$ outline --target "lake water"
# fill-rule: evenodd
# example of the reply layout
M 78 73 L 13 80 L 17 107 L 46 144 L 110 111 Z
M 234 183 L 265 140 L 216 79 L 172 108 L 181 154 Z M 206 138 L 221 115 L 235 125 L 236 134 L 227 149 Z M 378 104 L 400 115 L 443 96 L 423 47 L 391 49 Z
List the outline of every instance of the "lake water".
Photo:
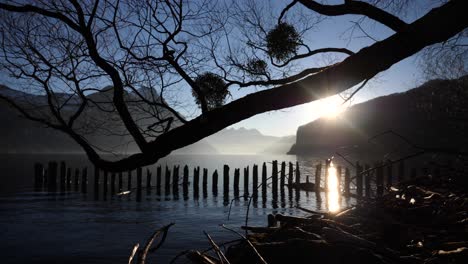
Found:
M 176 223 L 170 230 L 165 243 L 159 250 L 149 256 L 148 263 L 167 263 L 176 255 L 182 251 L 192 249 L 203 250 L 210 246 L 202 231 L 208 232 L 218 244 L 239 238 L 235 234 L 220 227 L 223 224 L 238 230 L 241 225 L 245 225 L 248 199 L 241 197 L 236 200 L 231 187 L 229 199 L 223 198 L 222 188 L 223 184 L 222 169 L 224 164 L 229 164 L 232 187 L 234 168 L 241 168 L 240 187 L 240 194 L 244 195 L 243 184 L 243 168 L 250 165 L 250 181 L 252 181 L 252 164 L 259 164 L 259 181 L 261 181 L 261 163 L 274 160 L 300 163 L 302 182 L 309 175 L 313 176 L 317 162 L 323 162 L 326 157 L 302 157 L 286 155 L 277 156 L 257 155 L 173 155 L 161 160 L 158 164 L 148 167 L 153 173 L 154 182 L 157 165 L 168 166 L 180 165 L 180 181 L 182 181 L 182 167 L 187 164 L 190 169 L 190 180 L 195 166 L 208 169 L 208 192 L 205 198 L 202 193 L 200 176 L 200 195 L 196 198 L 190 185 L 187 197 L 164 194 L 164 168 L 162 178 L 163 184 L 161 195 L 157 195 L 155 189 L 149 192 L 143 191 L 141 201 L 137 201 L 134 192 L 127 196 L 120 197 L 108 195 L 104 201 L 102 194 L 98 201 L 94 199 L 92 189 L 88 188 L 88 194 L 70 191 L 61 193 L 34 192 L 33 187 L 33 164 L 38 161 L 46 165 L 49 160 L 64 161 L 73 169 L 87 166 L 89 186 L 93 184 L 93 169 L 84 155 L 0 155 L 0 162 L 0 252 L 4 263 L 126 263 L 133 247 L 136 243 L 144 244 L 153 231 L 169 223 Z M 314 192 L 289 193 L 287 187 L 284 196 L 279 194 L 277 200 L 272 200 L 271 185 L 267 190 L 267 198 L 263 199 L 260 190 L 258 199 L 253 200 L 250 210 L 248 224 L 254 226 L 266 226 L 267 214 L 280 213 L 291 215 L 304 215 L 297 206 L 325 212 L 328 208 L 325 197 L 318 200 Z M 216 197 L 211 191 L 211 175 L 215 169 L 219 172 L 219 191 Z M 350 206 L 354 201 L 340 198 L 340 207 Z M 268 164 L 268 178 L 271 174 L 271 164 Z M 144 187 L 147 173 L 144 172 L 143 181 Z M 126 186 L 126 173 L 124 173 L 124 190 Z

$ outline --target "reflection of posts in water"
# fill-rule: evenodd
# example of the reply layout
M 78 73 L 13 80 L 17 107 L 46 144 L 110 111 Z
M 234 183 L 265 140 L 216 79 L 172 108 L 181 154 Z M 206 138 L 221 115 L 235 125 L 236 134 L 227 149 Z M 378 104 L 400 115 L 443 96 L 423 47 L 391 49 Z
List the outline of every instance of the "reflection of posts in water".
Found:
M 195 199 L 198 199 L 199 195 L 199 185 L 200 171 L 200 167 L 195 167 L 194 169 L 193 186 L 193 194 Z
M 255 199 L 258 195 L 258 165 L 254 164 L 253 167 L 252 174 L 253 172 L 252 184 L 252 188 L 253 196 Z
M 96 200 L 98 199 L 99 191 L 99 179 L 100 175 L 99 168 L 95 166 L 94 169 L 94 199 Z
M 214 196 L 217 196 L 218 192 L 218 175 L 217 170 L 215 170 L 212 176 L 212 191 Z
M 64 161 L 61 161 L 60 164 L 60 179 L 59 177 L 60 185 L 60 191 L 63 192 L 65 191 L 65 187 L 66 179 L 65 180 L 66 172 L 66 165 Z
M 358 161 L 356 164 L 356 192 L 358 197 L 362 197 L 363 193 L 363 175 L 362 173 L 363 169 L 361 165 L 360 165 Z
M 34 164 L 35 182 L 35 190 L 37 191 L 41 190 L 43 185 L 44 179 L 43 180 L 44 172 L 43 165 L 40 163 L 36 163 Z
M 208 177 L 208 169 L 204 168 L 203 171 L 203 184 L 202 182 L 203 188 L 203 197 L 205 198 L 207 197 L 207 193 Z
M 237 200 L 239 196 L 239 188 L 240 174 L 240 170 L 241 169 L 237 168 L 234 171 L 234 183 L 233 181 L 234 187 L 233 185 L 234 192 L 234 196 Z
M 249 168 L 248 166 L 244 168 L 244 199 L 248 199 L 247 198 L 249 195 Z
M 118 191 L 119 193 L 123 191 L 123 173 L 121 172 L 119 172 L 118 177 Z
M 81 192 L 83 193 L 87 193 L 87 186 L 88 182 L 87 177 L 87 168 L 85 168 L 87 167 L 83 168 L 82 174 L 81 187 Z
M 223 186 L 224 186 L 223 190 L 224 194 L 229 193 L 229 167 L 228 165 L 224 165 L 223 168 Z
M 273 200 L 276 201 L 277 201 L 278 197 L 278 164 L 277 160 L 274 160 L 272 163 L 272 188 Z
M 262 166 L 262 197 L 264 201 L 266 198 L 267 181 L 267 169 L 265 161 Z
M 165 173 L 165 194 L 166 196 L 170 195 L 170 187 L 171 177 L 171 173 L 167 165 L 166 164 Z
M 160 165 L 157 167 L 156 174 L 156 192 L 158 196 L 161 195 L 161 189 L 162 173 L 162 169 Z

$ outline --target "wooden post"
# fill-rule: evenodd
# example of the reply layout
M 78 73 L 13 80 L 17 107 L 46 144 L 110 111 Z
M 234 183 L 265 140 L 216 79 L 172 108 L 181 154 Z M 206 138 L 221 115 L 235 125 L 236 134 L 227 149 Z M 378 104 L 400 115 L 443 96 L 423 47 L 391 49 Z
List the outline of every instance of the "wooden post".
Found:
M 384 169 L 381 165 L 382 165 L 382 162 L 378 163 L 376 163 L 375 166 L 377 167 L 376 172 L 376 183 L 377 189 L 376 191 L 377 197 L 381 197 L 383 196 L 384 188 L 384 177 L 383 173 Z
M 79 188 L 79 177 L 80 171 L 77 167 L 75 170 L 74 181 L 74 191 L 77 192 Z
M 111 184 L 110 182 L 111 188 L 111 194 L 114 194 L 115 192 L 115 184 L 116 176 L 115 172 L 112 172 L 111 177 Z
M 121 172 L 119 172 L 118 177 L 118 192 L 122 192 L 123 190 L 123 173 Z
M 342 168 L 341 166 L 337 166 L 336 175 L 337 173 L 337 182 L 338 192 L 342 191 L 341 190 L 342 176 Z
M 300 181 L 301 183 L 300 177 L 301 179 L 300 174 L 300 169 L 298 161 L 296 161 L 295 177 L 295 182 L 299 188 Z
M 156 189 L 157 195 L 160 195 L 161 193 L 161 189 L 162 173 L 162 169 L 160 165 L 157 167 L 156 178 Z
M 278 191 L 278 161 L 276 160 L 275 159 L 272 163 L 272 187 L 273 199 L 276 200 Z
M 61 192 L 65 191 L 66 177 L 66 165 L 64 161 L 61 161 L 60 164 L 60 190 Z
M 289 162 L 289 166 L 288 179 L 288 188 L 292 189 L 290 188 L 292 188 L 293 180 L 293 163 L 291 162 Z
M 189 170 L 187 165 L 185 165 L 183 171 L 183 185 L 182 183 L 183 189 L 183 194 L 184 200 L 187 200 L 188 198 L 188 194 L 189 174 Z
M 179 166 L 174 166 L 173 169 L 173 196 L 176 198 L 178 198 L 179 184 Z
M 279 187 L 283 190 L 284 189 L 286 174 L 286 163 L 283 161 L 281 164 L 280 182 L 280 184 L 281 187 Z
M 193 193 L 195 198 L 197 198 L 199 193 L 199 185 L 200 171 L 200 167 L 195 167 L 194 170 L 193 187 Z
M 81 186 L 81 192 L 83 193 L 87 193 L 87 186 L 88 182 L 87 177 L 87 167 L 85 167 L 85 169 L 84 167 L 82 171 Z
M 325 192 L 328 192 L 328 183 L 329 169 L 331 161 L 332 160 L 328 159 L 325 162 L 325 170 L 324 177 L 325 175 L 324 180 L 324 188 Z
M 108 172 L 106 171 L 104 171 L 103 180 L 103 193 L 104 199 L 105 199 L 107 195 L 107 191 L 108 185 L 107 187 L 108 181 Z
M 72 173 L 71 168 L 67 168 L 66 182 L 66 186 L 67 190 L 70 190 L 71 188 L 71 180 L 72 182 L 71 175 Z
M 370 168 L 370 167 L 367 163 L 365 166 L 365 171 L 367 171 L 369 172 L 365 173 L 365 197 L 369 198 L 370 196 L 371 198 L 371 184 L 370 186 L 371 180 L 371 172 L 368 171 Z
M 245 197 L 249 196 L 249 168 L 248 166 L 244 168 L 244 195 Z
M 98 167 L 94 166 L 94 199 L 98 200 L 99 190 L 99 178 L 100 174 L 99 169 Z
M 212 178 L 212 191 L 215 197 L 217 195 L 218 191 L 218 174 L 216 169 L 213 173 Z
M 170 193 L 170 185 L 171 177 L 171 173 L 167 165 L 166 164 L 165 173 L 165 195 L 169 195 Z
M 266 197 L 267 183 L 267 169 L 265 161 L 262 166 L 262 196 L 265 197 Z
M 34 172 L 35 178 L 34 176 L 35 182 L 35 190 L 38 191 L 42 188 L 43 184 L 43 178 L 44 172 L 43 165 L 40 163 L 35 163 L 34 166 Z
M 350 193 L 350 189 L 351 175 L 350 170 L 347 166 L 345 170 L 344 183 L 344 193 L 347 195 L 351 194 Z
M 387 174 L 386 181 L 386 185 L 387 189 L 390 189 L 391 185 L 392 187 L 393 177 L 393 166 L 390 162 L 388 163 L 386 168 L 387 168 L 386 172 Z
M 140 167 L 138 167 L 137 170 L 137 201 L 140 201 L 141 199 L 142 183 L 142 168 Z
M 253 197 L 257 197 L 258 195 L 258 165 L 254 163 L 252 173 L 253 171 L 252 187 Z
M 321 163 L 316 165 L 315 178 L 315 190 L 316 192 L 320 192 L 321 190 L 320 191 L 321 179 L 321 175 L 322 165 Z
M 363 169 L 359 162 L 356 162 L 356 192 L 358 197 L 362 197 L 363 193 L 363 175 L 362 173 Z
M 398 177 L 398 182 L 399 182 L 403 181 L 406 177 L 405 176 L 405 167 L 404 162 L 403 160 L 399 162 Z
M 239 190 L 240 174 L 240 169 L 238 168 L 237 167 L 234 171 L 234 197 L 236 197 L 236 199 L 239 195 Z
M 129 192 L 132 188 L 132 172 L 130 169 L 128 172 L 127 188 L 128 191 L 129 189 Z
M 208 193 L 207 191 L 208 179 L 208 169 L 204 168 L 203 169 L 203 183 L 202 181 L 203 189 L 203 197 L 207 197 L 207 193 Z
M 151 186 L 151 179 L 152 175 L 151 171 L 147 168 L 146 173 L 147 171 L 146 176 L 146 186 L 147 190 L 150 190 Z
M 229 171 L 230 169 L 228 165 L 224 165 L 223 168 L 223 183 L 224 189 L 223 189 L 225 194 L 228 193 L 229 193 Z

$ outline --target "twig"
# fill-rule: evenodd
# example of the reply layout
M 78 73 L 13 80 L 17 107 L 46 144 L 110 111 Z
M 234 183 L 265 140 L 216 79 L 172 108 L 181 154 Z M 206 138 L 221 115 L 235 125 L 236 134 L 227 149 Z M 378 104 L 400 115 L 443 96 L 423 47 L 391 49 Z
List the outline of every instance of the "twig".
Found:
M 250 241 L 250 240 L 238 232 L 232 229 L 227 227 L 223 224 L 220 226 L 230 231 L 235 233 L 245 240 L 250 247 L 251 247 L 254 252 L 258 257 L 261 263 L 266 264 L 268 264 L 260 254 L 253 244 Z
M 210 235 L 205 231 L 203 231 L 205 235 L 208 239 L 214 250 L 218 256 L 218 257 L 221 262 L 221 263 L 225 263 L 230 264 L 230 263 L 227 259 L 224 254 L 220 249 L 218 245 L 214 242 Z
M 170 223 L 170 224 L 163 227 L 155 231 L 151 237 L 148 240 L 145 245 L 144 249 L 140 253 L 138 257 L 138 263 L 141 264 L 145 264 L 146 260 L 146 255 L 147 257 L 148 252 L 153 252 L 155 251 L 161 246 L 165 239 L 167 235 L 168 229 L 175 223 Z M 162 232 L 164 232 L 161 240 L 156 247 L 150 250 L 150 248 L 154 241 L 161 233 Z
M 139 243 L 138 243 L 135 245 L 134 246 L 132 250 L 132 252 L 129 258 L 128 264 L 131 264 L 134 257 L 139 247 Z

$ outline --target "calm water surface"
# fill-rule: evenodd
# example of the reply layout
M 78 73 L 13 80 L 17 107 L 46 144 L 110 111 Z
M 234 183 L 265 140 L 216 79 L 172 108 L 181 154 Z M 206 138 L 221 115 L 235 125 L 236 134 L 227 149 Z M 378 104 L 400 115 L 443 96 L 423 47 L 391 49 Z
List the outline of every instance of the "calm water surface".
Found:
M 245 222 L 248 200 L 243 197 L 233 200 L 229 219 L 230 202 L 234 197 L 232 189 L 229 198 L 223 197 L 222 189 L 223 183 L 222 168 L 225 163 L 230 165 L 232 179 L 234 168 L 241 168 L 240 187 L 240 194 L 244 195 L 243 184 L 243 168 L 250 165 L 250 184 L 252 180 L 252 164 L 259 164 L 259 176 L 261 180 L 261 163 L 274 160 L 290 162 L 300 162 L 302 182 L 315 171 L 314 165 L 319 161 L 324 161 L 325 157 L 270 156 L 264 155 L 173 155 L 162 160 L 156 165 L 148 167 L 153 173 L 154 182 L 157 165 L 167 166 L 180 165 L 180 182 L 182 178 L 182 166 L 189 165 L 191 179 L 194 165 L 209 169 L 208 194 L 203 196 L 200 177 L 200 194 L 198 198 L 194 197 L 191 185 L 186 199 L 182 195 L 182 185 L 178 199 L 164 192 L 164 169 L 162 180 L 162 193 L 158 196 L 153 188 L 150 192 L 143 191 L 141 202 L 137 201 L 133 193 L 125 197 L 108 196 L 105 201 L 101 195 L 98 201 L 94 199 L 92 189 L 88 187 L 88 195 L 71 191 L 59 194 L 33 191 L 33 162 L 47 162 L 51 160 L 65 160 L 72 169 L 88 166 L 88 181 L 92 184 L 93 176 L 92 167 L 83 155 L 1 155 L 0 160 L 0 178 L 2 182 L 0 186 L 0 252 L 4 263 L 126 263 L 135 243 L 143 244 L 155 229 L 172 222 L 176 224 L 170 229 L 165 245 L 149 257 L 148 263 L 167 263 L 179 252 L 190 249 L 202 250 L 210 247 L 202 231 L 206 231 L 219 243 L 237 239 L 236 235 L 218 226 L 222 224 L 238 229 Z M 299 192 L 289 193 L 286 188 L 284 196 L 278 194 L 278 201 L 273 200 L 269 186 L 266 199 L 262 199 L 260 190 L 258 200 L 253 200 L 249 216 L 249 225 L 265 226 L 267 215 L 271 213 L 279 213 L 297 215 L 304 214 L 296 206 L 322 211 L 330 209 L 322 192 L 322 199 L 317 199 L 315 193 Z M 218 195 L 211 193 L 211 175 L 216 168 L 219 174 Z M 332 204 L 334 211 L 337 206 L 345 207 L 354 201 L 340 198 L 339 204 Z M 268 164 L 268 176 L 271 176 L 271 164 Z M 124 188 L 126 185 L 126 173 L 124 173 Z M 145 186 L 146 177 L 144 173 L 143 181 Z M 183 257 L 179 262 L 184 263 Z

